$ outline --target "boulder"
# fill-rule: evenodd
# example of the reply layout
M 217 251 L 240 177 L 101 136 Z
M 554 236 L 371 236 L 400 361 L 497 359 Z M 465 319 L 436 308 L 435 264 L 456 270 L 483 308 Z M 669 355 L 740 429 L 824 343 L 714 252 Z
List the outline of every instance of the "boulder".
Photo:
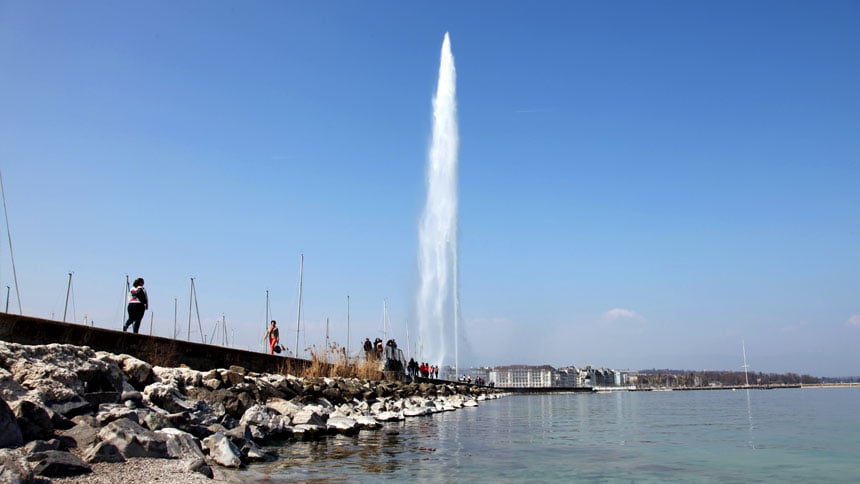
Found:
M 273 409 L 282 415 L 291 418 L 303 408 L 301 406 L 281 398 L 272 398 L 266 401 L 266 406 Z
M 83 458 L 86 462 L 91 463 L 107 462 L 110 463 L 124 462 L 126 460 L 117 446 L 110 441 L 102 441 L 92 446 L 83 453 Z
M 238 392 L 234 389 L 221 389 L 210 392 L 206 390 L 205 395 L 201 392 L 196 393 L 197 396 L 204 399 L 211 405 L 223 408 L 225 413 L 236 419 L 240 419 L 246 410 L 256 403 L 253 397 L 248 392 Z
M 127 377 L 129 383 L 136 389 L 141 389 L 153 381 L 154 377 L 152 370 L 152 366 L 148 363 L 128 355 L 121 355 L 124 359 L 121 366 L 123 371 Z
M 33 474 L 29 467 L 21 450 L 15 449 L 0 449 L 0 482 L 12 484 L 21 484 L 33 482 Z
M 222 388 L 222 381 L 218 378 L 211 378 L 209 379 L 203 379 L 202 384 L 205 387 L 209 390 L 214 391 Z
M 66 477 L 75 476 L 92 472 L 90 466 L 80 459 L 68 452 L 53 450 L 28 455 L 27 460 L 33 465 L 33 474 L 46 477 Z
M 152 368 L 155 380 L 176 386 L 181 392 L 187 387 L 194 387 L 201 386 L 202 382 L 202 373 L 198 371 L 185 367 L 171 368 L 159 367 L 157 366 Z
M 293 437 L 299 440 L 309 440 L 314 439 L 325 434 L 327 430 L 326 425 L 302 424 L 292 426 Z
M 343 434 L 353 434 L 359 432 L 359 425 L 355 419 L 346 417 L 329 417 L 326 424 L 328 430 L 332 432 Z
M 122 403 L 133 402 L 137 406 L 141 405 L 143 401 L 143 396 L 139 391 L 135 390 L 131 390 L 129 391 L 125 391 L 121 393 L 120 399 Z
M 240 450 L 244 459 L 249 462 L 261 462 L 275 460 L 277 456 L 266 451 L 260 447 L 252 440 L 247 440 Z
M 239 422 L 239 425 L 255 425 L 265 434 L 272 436 L 277 436 L 283 434 L 285 429 L 290 423 L 290 418 L 282 415 L 270 408 L 257 404 L 255 404 L 245 412 Z
M 25 454 L 32 454 L 49 450 L 60 450 L 60 441 L 57 439 L 52 439 L 47 441 L 43 440 L 35 440 L 27 443 L 22 449 Z
M 240 424 L 234 428 L 223 433 L 238 447 L 241 449 L 245 446 L 248 441 L 253 442 L 251 426 L 242 424 Z
M 303 408 L 292 417 L 292 425 L 297 425 L 308 424 L 323 427 L 326 425 L 325 420 L 320 414 L 313 410 L 308 408 Z
M 128 419 L 136 423 L 139 423 L 138 413 L 134 410 L 128 408 L 123 405 L 113 404 L 104 404 L 100 406 L 99 411 L 95 416 L 99 426 L 104 426 L 114 421 L 121 419 Z
M 108 441 L 117 447 L 122 455 L 127 458 L 134 457 L 170 458 L 165 440 L 153 431 L 145 429 L 138 424 L 128 419 L 120 419 L 110 423 L 99 431 L 98 435 L 101 440 Z
M 15 379 L 13 374 L 3 367 L 2 352 L 3 348 L 0 346 L 0 399 L 11 401 L 18 400 L 27 394 L 28 390 L 20 385 Z
M 47 409 L 38 403 L 27 400 L 19 400 L 12 405 L 12 410 L 15 415 L 24 440 L 25 441 L 50 439 L 53 436 L 54 426 L 49 413 Z
M 382 424 L 374 418 L 369 416 L 360 415 L 352 417 L 362 429 L 377 429 L 382 427 Z
M 190 458 L 196 458 L 203 459 L 205 456 L 202 450 L 199 439 L 189 433 L 173 428 L 165 428 L 154 433 L 158 434 L 166 443 L 168 454 L 171 458 L 183 459 Z
M 171 423 L 167 416 L 157 412 L 149 411 L 151 412 L 146 412 L 142 419 L 142 423 L 148 428 L 153 431 L 160 430 L 164 428 L 171 427 Z M 140 417 L 140 414 L 137 415 Z
M 220 372 L 220 378 L 224 383 L 227 387 L 238 385 L 244 382 L 245 378 L 244 374 L 235 371 L 229 370 L 225 370 Z
M 428 407 L 411 407 L 403 410 L 403 415 L 406 417 L 410 417 L 425 416 L 434 412 Z
M 24 443 L 23 435 L 19 426 L 16 416 L 4 400 L 0 397 L 0 448 L 19 447 Z
M 85 420 L 80 420 L 79 423 L 70 429 L 62 431 L 62 436 L 69 437 L 75 441 L 77 449 L 85 449 L 97 443 L 99 439 L 98 436 L 99 429 Z
M 3 366 L 11 373 L 22 388 L 27 390 L 27 395 L 30 400 L 48 403 L 69 401 L 90 392 L 115 390 L 121 386 L 122 375 L 115 363 L 102 361 L 96 358 L 96 353 L 90 348 L 70 345 L 54 344 L 31 346 L 3 342 L 0 346 L 0 360 L 4 360 Z
M 228 369 L 229 371 L 237 373 L 244 376 L 248 374 L 247 370 L 244 367 L 236 365 L 230 365 Z
M 187 469 L 188 471 L 193 472 L 199 473 L 211 479 L 214 478 L 214 474 L 210 466 L 202 458 L 194 460 L 190 463 Z
M 174 384 L 169 384 L 160 382 L 156 382 L 145 387 L 142 393 L 144 397 L 154 405 L 170 413 L 177 413 L 194 409 L 194 405 L 185 400 L 178 387 Z
M 62 401 L 54 400 L 45 401 L 45 405 L 54 412 L 69 418 L 85 414 L 94 408 L 93 406 L 89 401 L 78 395 Z
M 405 419 L 403 413 L 397 412 L 388 411 L 384 411 L 375 415 L 374 418 L 378 421 L 383 422 L 396 421 L 400 421 Z
M 210 459 L 221 466 L 227 467 L 238 468 L 243 465 L 241 458 L 241 452 L 222 432 L 217 432 L 202 440 L 203 444 L 208 451 Z

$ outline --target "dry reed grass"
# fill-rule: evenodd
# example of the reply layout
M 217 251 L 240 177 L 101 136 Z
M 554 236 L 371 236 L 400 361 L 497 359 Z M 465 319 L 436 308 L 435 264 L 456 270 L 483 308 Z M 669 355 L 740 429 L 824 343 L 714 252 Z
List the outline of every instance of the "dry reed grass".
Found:
M 334 343 L 320 350 L 315 347 L 310 348 L 311 362 L 309 366 L 301 371 L 300 376 L 307 377 L 330 377 L 357 378 L 367 380 L 383 380 L 383 374 L 378 360 L 368 360 L 358 357 L 350 358 L 347 354 L 345 349 Z

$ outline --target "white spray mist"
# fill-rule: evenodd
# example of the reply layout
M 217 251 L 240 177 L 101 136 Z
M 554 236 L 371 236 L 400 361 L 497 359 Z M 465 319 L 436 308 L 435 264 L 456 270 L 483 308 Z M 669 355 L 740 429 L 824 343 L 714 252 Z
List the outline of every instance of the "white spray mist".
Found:
M 426 182 L 427 186 L 427 198 L 419 229 L 419 261 L 420 285 L 417 297 L 417 315 L 422 352 L 419 357 L 432 364 L 458 364 L 459 301 L 458 288 L 458 152 L 459 142 L 456 109 L 456 72 L 448 32 L 442 44 L 437 90 L 433 102 L 433 123 L 432 140 L 427 162 Z

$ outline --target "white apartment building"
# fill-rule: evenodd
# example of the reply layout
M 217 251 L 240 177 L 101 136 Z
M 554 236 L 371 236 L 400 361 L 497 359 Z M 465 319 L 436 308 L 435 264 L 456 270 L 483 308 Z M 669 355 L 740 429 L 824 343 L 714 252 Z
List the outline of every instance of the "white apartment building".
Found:
M 555 371 L 550 365 L 533 366 L 527 365 L 511 365 L 509 366 L 501 366 L 492 368 L 489 373 L 489 381 L 494 382 L 497 387 L 514 388 L 532 388 L 553 387 L 553 375 Z

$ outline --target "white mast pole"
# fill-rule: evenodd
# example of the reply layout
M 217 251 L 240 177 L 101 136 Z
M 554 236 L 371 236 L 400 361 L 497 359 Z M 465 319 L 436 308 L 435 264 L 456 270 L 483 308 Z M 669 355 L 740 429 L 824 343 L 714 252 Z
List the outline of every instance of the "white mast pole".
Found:
M 303 254 L 301 254 L 300 263 L 300 270 L 299 293 L 298 303 L 297 318 L 297 325 L 296 340 L 295 355 L 297 359 L 299 356 L 299 337 L 301 317 L 302 295 L 302 288 L 303 280 L 302 282 L 303 272 Z

